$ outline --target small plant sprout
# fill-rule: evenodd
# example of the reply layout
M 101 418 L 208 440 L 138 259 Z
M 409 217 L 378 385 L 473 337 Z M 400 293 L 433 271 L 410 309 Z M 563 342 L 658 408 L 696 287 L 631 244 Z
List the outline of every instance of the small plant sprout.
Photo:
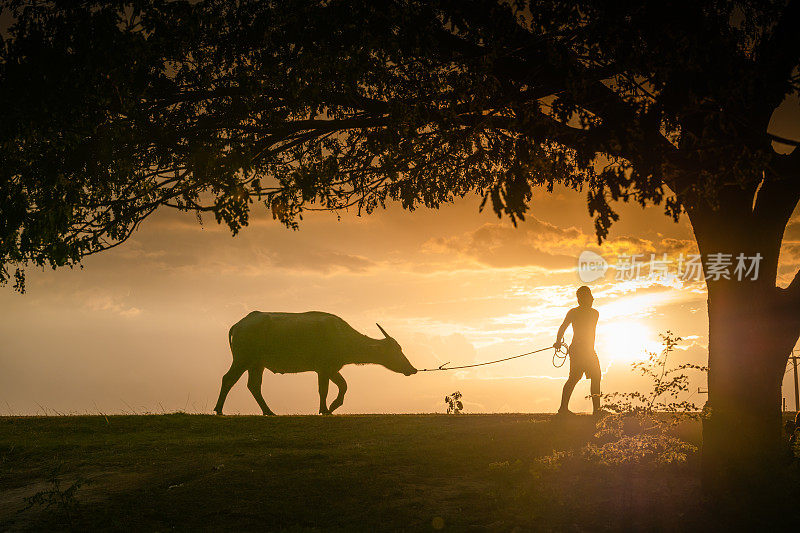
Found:
M 463 405 L 461 401 L 462 396 L 461 392 L 457 391 L 445 397 L 445 402 L 447 406 L 447 414 L 460 414 L 463 409 Z

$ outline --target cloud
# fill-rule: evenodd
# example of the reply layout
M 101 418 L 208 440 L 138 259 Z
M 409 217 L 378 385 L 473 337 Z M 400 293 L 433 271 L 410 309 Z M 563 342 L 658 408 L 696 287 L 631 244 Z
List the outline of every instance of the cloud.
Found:
M 796 242 L 784 242 L 781 252 L 781 263 L 788 265 L 796 265 L 800 264 L 800 241 Z
M 455 366 L 464 362 L 468 364 L 477 361 L 477 353 L 473 344 L 463 335 L 459 333 L 455 333 L 448 335 L 439 335 L 416 332 L 409 336 L 409 341 L 403 346 L 404 352 L 409 357 L 414 360 L 418 367 L 437 367 L 444 363 L 451 362 Z
M 205 273 L 238 273 L 246 275 L 260 275 L 267 271 L 276 269 L 324 274 L 340 272 L 362 273 L 376 266 L 376 262 L 362 255 L 339 250 L 325 243 L 311 240 L 298 233 L 288 233 L 281 228 L 260 228 L 258 232 L 243 234 L 234 239 L 222 232 L 206 233 L 196 227 L 182 232 L 170 227 L 156 239 L 146 241 L 133 240 L 116 254 L 117 267 L 124 269 L 135 265 L 136 271 L 153 270 Z
M 800 241 L 800 217 L 798 217 L 791 221 L 790 221 L 786 228 L 783 236 L 785 241 Z
M 120 299 L 107 294 L 102 294 L 96 291 L 93 291 L 85 296 L 84 306 L 93 311 L 98 312 L 113 313 L 128 318 L 134 317 L 142 313 L 140 308 L 124 304 Z
M 784 241 L 781 250 L 779 260 L 778 284 L 783 287 L 787 286 L 792 280 L 800 267 L 800 241 Z
M 579 254 L 584 250 L 593 250 L 613 263 L 616 256 L 640 254 L 648 258 L 650 254 L 664 254 L 672 255 L 697 253 L 696 243 L 689 239 L 663 238 L 656 241 L 633 236 L 617 236 L 597 246 L 596 237 L 575 227 L 563 228 L 530 216 L 526 221 L 517 227 L 501 223 L 487 223 L 473 231 L 452 237 L 438 237 L 430 240 L 422 247 L 430 253 L 454 253 L 485 266 L 500 268 L 531 266 L 551 270 L 574 268 Z
M 697 244 L 694 240 L 684 239 L 665 238 L 660 241 L 658 248 L 658 253 L 666 253 L 669 255 L 685 254 L 683 255 L 698 254 L 699 252 Z
M 343 253 L 331 250 L 296 248 L 267 252 L 271 264 L 276 267 L 282 268 L 308 270 L 326 273 L 338 270 L 342 270 L 355 273 L 362 273 L 377 265 L 374 261 L 362 256 Z
M 487 223 L 475 230 L 453 237 L 442 237 L 430 240 L 422 247 L 427 251 L 435 253 L 457 253 L 463 258 L 467 258 L 489 267 L 504 268 L 527 266 L 537 266 L 547 269 L 556 269 L 574 266 L 575 260 L 573 256 L 563 252 L 582 247 L 586 240 L 585 235 L 575 227 L 563 229 L 532 217 L 527 222 L 516 228 L 508 224 Z
M 162 269 L 175 269 L 182 268 L 198 264 L 201 260 L 201 256 L 193 251 L 174 246 L 166 246 L 156 249 L 146 250 L 141 242 L 134 240 L 126 247 L 121 248 L 118 253 L 118 258 L 125 263 L 132 263 L 138 266 L 145 266 L 154 267 Z

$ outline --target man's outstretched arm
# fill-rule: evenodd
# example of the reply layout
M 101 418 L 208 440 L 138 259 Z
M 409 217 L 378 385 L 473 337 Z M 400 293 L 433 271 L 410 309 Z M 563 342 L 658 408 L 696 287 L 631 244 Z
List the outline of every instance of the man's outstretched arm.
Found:
M 572 311 L 570 310 L 565 317 L 565 318 L 558 330 L 556 342 L 554 343 L 554 347 L 557 348 L 561 345 L 565 332 L 567 328 L 572 322 Z

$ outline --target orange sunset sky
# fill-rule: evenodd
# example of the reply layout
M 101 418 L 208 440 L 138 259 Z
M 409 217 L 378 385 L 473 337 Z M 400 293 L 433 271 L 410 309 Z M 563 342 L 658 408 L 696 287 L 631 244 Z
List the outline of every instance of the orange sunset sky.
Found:
M 394 205 L 360 219 L 355 213 L 307 213 L 299 231 L 285 229 L 256 207 L 251 225 L 235 238 L 209 218 L 200 226 L 193 215 L 163 209 L 147 220 L 127 244 L 85 260 L 83 270 L 28 270 L 28 292 L 21 296 L 8 287 L 0 289 L 0 411 L 4 414 L 162 412 L 210 412 L 218 395 L 220 379 L 230 364 L 227 329 L 250 311 L 326 311 L 339 315 L 361 332 L 379 338 L 376 321 L 395 337 L 417 369 L 448 362 L 463 364 L 499 358 L 550 345 L 566 311 L 575 304 L 574 291 L 581 283 L 576 272 L 577 256 L 585 249 L 595 250 L 613 265 L 619 253 L 679 255 L 697 250 L 686 217 L 675 223 L 658 207 L 618 206 L 621 217 L 604 245 L 598 248 L 583 193 L 558 188 L 553 195 L 537 189 L 529 216 L 516 228 L 489 212 L 479 213 L 480 198 L 469 197 L 437 210 L 407 212 Z M 350 386 L 340 412 L 444 412 L 444 395 L 459 389 L 464 395 L 465 412 L 555 411 L 568 367 L 554 369 L 548 353 L 477 369 L 401 376 L 378 366 L 348 366 L 342 371 Z M 642 280 L 616 282 L 613 270 L 591 285 L 600 314 L 596 347 L 604 370 L 603 392 L 631 390 L 644 383 L 629 366 L 659 347 L 658 333 L 669 330 L 685 338 L 673 362 L 705 363 L 708 351 L 705 284 Z M 278 414 L 318 412 L 315 374 L 275 375 L 265 372 L 263 391 L 268 404 Z M 800 211 L 795 213 L 785 235 L 780 267 L 784 286 L 800 266 Z M 243 380 L 235 386 L 225 406 L 228 413 L 260 413 Z M 791 110 L 772 124 L 772 133 L 797 138 L 798 107 L 795 101 Z M 589 410 L 588 381 L 578 385 L 571 406 L 574 411 Z M 789 408 L 794 407 L 790 372 L 783 383 Z M 701 405 L 706 396 L 695 391 L 690 399 Z M 696 379 L 692 391 L 706 383 Z

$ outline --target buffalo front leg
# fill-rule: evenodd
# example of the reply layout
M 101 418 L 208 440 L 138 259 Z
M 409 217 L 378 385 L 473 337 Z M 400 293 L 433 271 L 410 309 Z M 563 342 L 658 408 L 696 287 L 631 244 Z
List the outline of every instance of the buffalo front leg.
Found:
M 330 380 L 337 386 L 338 390 L 337 396 L 334 400 L 330 405 L 329 410 L 331 413 L 343 404 L 344 397 L 347 389 L 347 384 L 345 380 L 342 375 L 338 372 L 331 375 Z
M 318 381 L 320 402 L 319 409 L 319 414 L 328 415 L 332 413 L 327 407 L 327 398 L 329 387 L 329 374 L 321 372 L 318 372 Z
M 262 415 L 274 415 L 267 405 L 262 395 L 261 388 L 264 368 L 251 368 L 248 372 L 248 381 L 247 385 L 248 389 L 254 397 L 262 411 Z
M 223 376 L 220 393 L 214 410 L 217 415 L 222 415 L 223 405 L 230 390 L 239 379 L 244 372 L 244 368 L 241 367 L 234 362 L 231 366 L 227 373 Z

